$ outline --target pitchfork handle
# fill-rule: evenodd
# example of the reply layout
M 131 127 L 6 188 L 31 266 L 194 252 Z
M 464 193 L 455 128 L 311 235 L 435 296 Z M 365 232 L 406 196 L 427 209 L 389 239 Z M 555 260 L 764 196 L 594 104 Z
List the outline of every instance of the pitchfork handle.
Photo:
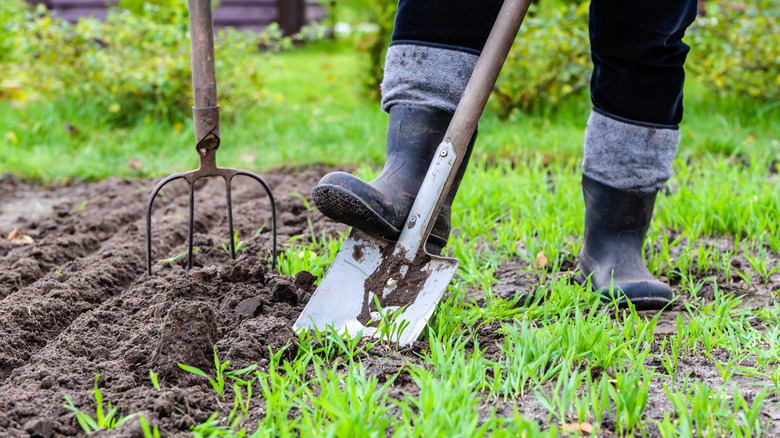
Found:
M 219 117 L 217 99 L 217 93 L 214 46 L 214 37 L 211 0 L 189 0 L 189 16 L 191 43 L 192 80 L 193 92 L 193 106 L 196 141 L 200 148 L 207 145 L 201 143 L 211 143 L 214 150 L 219 144 Z M 211 134 L 211 141 L 202 142 Z

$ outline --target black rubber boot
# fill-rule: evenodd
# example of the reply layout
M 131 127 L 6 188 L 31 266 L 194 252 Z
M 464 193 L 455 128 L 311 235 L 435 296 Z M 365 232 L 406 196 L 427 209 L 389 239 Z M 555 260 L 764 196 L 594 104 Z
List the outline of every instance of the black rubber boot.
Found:
M 583 275 L 581 281 L 590 276 L 592 288 L 601 292 L 607 302 L 617 297 L 619 306 L 625 307 L 630 300 L 638 310 L 655 309 L 663 308 L 674 297 L 670 287 L 654 278 L 642 260 L 641 251 L 652 216 L 657 191 L 647 193 L 643 192 L 620 190 L 603 184 L 583 175 L 582 184 L 585 203 L 585 222 L 584 237 L 579 256 L 579 267 Z
M 344 172 L 335 172 L 325 175 L 314 189 L 312 195 L 314 203 L 323 214 L 337 221 L 391 240 L 397 240 L 437 148 L 442 140 L 452 117 L 451 113 L 433 109 L 408 105 L 395 105 L 390 110 L 386 158 L 383 170 L 377 178 L 367 183 L 352 175 Z M 450 216 L 451 206 L 468 163 L 476 136 L 476 131 L 469 144 L 468 151 L 458 171 L 454 182 L 429 236 L 426 247 L 429 253 L 438 254 L 447 243 L 450 232 Z

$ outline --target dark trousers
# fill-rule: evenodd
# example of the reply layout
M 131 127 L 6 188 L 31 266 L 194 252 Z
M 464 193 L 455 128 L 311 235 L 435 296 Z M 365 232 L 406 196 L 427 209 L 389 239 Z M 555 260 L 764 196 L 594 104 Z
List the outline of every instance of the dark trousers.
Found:
M 591 81 L 591 98 L 595 109 L 607 115 L 632 121 L 672 127 L 676 127 L 682 119 L 682 94 L 684 78 L 684 63 L 689 47 L 681 41 L 686 29 L 696 17 L 697 0 L 592 0 L 590 7 L 589 28 L 594 69 Z M 503 0 L 400 0 L 392 38 L 394 44 L 422 44 L 476 53 L 480 53 Z

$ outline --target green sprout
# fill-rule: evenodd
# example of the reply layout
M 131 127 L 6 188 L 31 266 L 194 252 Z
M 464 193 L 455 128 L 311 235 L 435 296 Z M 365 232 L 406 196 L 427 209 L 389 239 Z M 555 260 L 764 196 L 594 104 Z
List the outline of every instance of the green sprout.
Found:
M 158 376 L 154 371 L 150 369 L 149 371 L 151 382 L 152 380 L 153 385 L 157 391 L 161 390 L 158 380 Z
M 214 360 L 216 372 L 216 376 L 213 378 L 209 377 L 204 371 L 192 366 L 182 364 L 178 364 L 180 368 L 186 371 L 208 379 L 213 388 L 216 390 L 222 400 L 224 400 L 224 397 L 226 378 L 230 378 L 244 384 L 247 382 L 238 378 L 252 371 L 257 368 L 257 364 L 235 371 L 225 371 L 230 361 L 220 362 L 216 351 L 216 347 L 214 347 Z
M 63 396 L 67 402 L 62 405 L 75 413 L 78 422 L 86 433 L 89 434 L 102 429 L 112 429 L 120 426 L 133 417 L 133 415 L 117 418 L 116 417 L 119 408 L 113 407 L 109 401 L 107 413 L 103 407 L 103 397 L 98 387 L 98 380 L 101 374 L 97 374 L 95 378 L 94 391 L 96 403 L 96 418 L 92 418 L 90 415 L 78 409 L 67 395 Z

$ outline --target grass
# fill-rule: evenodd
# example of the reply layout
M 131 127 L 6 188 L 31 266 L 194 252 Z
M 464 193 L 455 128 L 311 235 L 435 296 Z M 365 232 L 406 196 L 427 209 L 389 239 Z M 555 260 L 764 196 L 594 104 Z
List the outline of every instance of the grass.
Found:
M 481 120 L 479 146 L 453 209 L 454 232 L 446 251 L 461 261 L 460 269 L 422 336 L 423 352 L 402 355 L 406 363 L 389 375 L 372 373 L 365 364 L 397 353 L 391 345 L 324 332 L 300 334 L 294 359 L 278 350 L 266 366 L 232 372 L 215 356 L 216 375 L 189 369 L 208 380 L 223 403 L 224 411 L 192 429 L 194 436 L 556 436 L 589 431 L 627 436 L 763 436 L 771 425 L 769 415 L 780 394 L 780 307 L 776 302 L 780 280 L 780 180 L 776 177 L 780 148 L 780 109 L 737 97 L 713 99 L 692 81 L 686 89 L 686 115 L 674 176 L 660 196 L 643 255 L 652 272 L 673 284 L 680 296 L 673 309 L 651 315 L 601 305 L 599 298 L 571 280 L 566 270 L 579 251 L 583 215 L 579 179 L 582 132 L 590 104 L 585 100 L 571 102 L 555 113 L 516 114 L 502 121 L 490 109 Z M 360 98 L 356 56 L 336 43 L 325 43 L 271 57 L 267 78 L 274 105 L 247 111 L 223 125 L 221 164 L 260 170 L 283 165 L 345 164 L 358 166 L 359 176 L 374 175 L 382 159 L 385 118 L 375 104 Z M 154 177 L 196 167 L 189 120 L 173 125 L 150 120 L 119 130 L 104 129 L 94 110 L 61 102 L 14 108 L 0 101 L 6 134 L 0 153 L 0 170 L 48 183 L 105 178 L 109 175 Z M 305 269 L 321 278 L 344 238 L 312 235 L 291 239 L 279 259 L 279 270 L 290 275 Z M 524 283 L 516 292 L 500 293 L 508 265 Z M 153 421 L 144 417 L 141 430 L 154 437 Z
M 215 346 L 214 351 L 214 362 L 216 373 L 214 378 L 209 377 L 206 373 L 198 368 L 184 364 L 178 364 L 181 369 L 207 379 L 213 388 L 219 395 L 222 400 L 224 400 L 226 383 L 228 383 L 228 379 L 233 380 L 242 385 L 248 383 L 241 378 L 246 374 L 257 368 L 256 364 L 239 370 L 231 371 L 226 371 L 230 361 L 225 361 L 220 363 Z
M 384 142 L 384 134 L 375 129 L 385 119 L 377 104 L 362 99 L 357 91 L 360 86 L 356 73 L 357 58 L 340 44 L 326 43 L 270 57 L 266 64 L 267 90 L 270 96 L 268 105 L 242 111 L 232 121 L 222 120 L 222 145 L 218 155 L 218 165 L 263 170 L 278 166 L 315 163 L 340 164 L 341 157 L 350 156 L 361 161 L 379 162 L 383 150 L 367 146 Z M 105 129 L 105 116 L 96 108 L 72 102 L 31 103 L 22 107 L 14 107 L 7 101 L 0 101 L 0 114 L 5 122 L 0 142 L 0 172 L 12 171 L 21 177 L 48 183 L 61 183 L 72 179 L 94 180 L 112 176 L 140 177 L 161 175 L 197 168 L 192 119 L 186 119 L 173 123 L 146 118 L 129 127 Z

